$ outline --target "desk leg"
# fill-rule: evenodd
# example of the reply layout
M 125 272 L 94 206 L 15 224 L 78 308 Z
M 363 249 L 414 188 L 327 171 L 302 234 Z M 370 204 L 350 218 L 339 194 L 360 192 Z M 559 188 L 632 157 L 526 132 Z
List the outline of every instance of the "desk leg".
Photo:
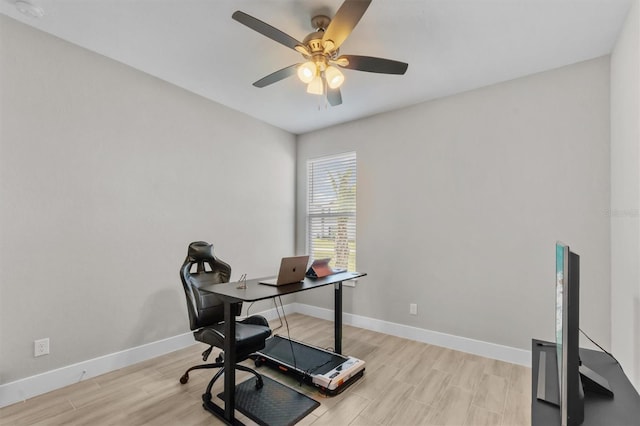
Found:
M 225 401 L 224 414 L 225 420 L 230 424 L 234 424 L 235 420 L 234 416 L 235 404 L 235 370 L 236 352 L 235 337 L 236 327 L 234 311 L 232 304 L 225 301 L 224 306 L 225 335 L 224 348 L 224 403 Z
M 211 389 L 208 387 L 206 392 L 202 395 L 203 401 L 203 407 L 228 425 L 240 426 L 244 426 L 243 423 L 235 419 L 235 364 L 236 360 L 235 333 L 236 328 L 235 317 L 235 309 L 233 304 L 224 302 L 224 313 L 225 323 L 224 327 L 225 339 L 223 347 L 224 355 L 224 389 L 223 393 L 224 409 L 212 400 Z
M 334 283 L 334 304 L 335 302 L 334 311 L 334 341 L 335 351 L 338 355 L 342 353 L 342 282 Z

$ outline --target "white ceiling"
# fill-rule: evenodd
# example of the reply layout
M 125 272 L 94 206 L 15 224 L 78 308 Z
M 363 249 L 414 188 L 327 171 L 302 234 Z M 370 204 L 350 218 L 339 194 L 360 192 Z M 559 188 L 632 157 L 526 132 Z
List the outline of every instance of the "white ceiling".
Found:
M 311 30 L 310 18 L 319 12 L 333 16 L 343 0 L 29 0 L 44 10 L 44 17 L 36 19 L 17 12 L 14 0 L 0 0 L 0 12 L 34 27 L 118 61 L 295 134 L 299 134 L 340 123 L 604 55 L 611 52 L 632 0 L 374 0 L 358 25 L 341 48 L 341 53 L 381 57 L 410 63 L 405 76 L 387 75 L 345 70 L 346 80 L 342 88 L 343 105 L 330 107 L 320 97 L 305 93 L 305 85 L 293 77 L 264 88 L 255 88 L 252 83 L 270 73 L 301 60 L 300 55 L 231 19 L 234 10 L 242 10 L 301 41 Z

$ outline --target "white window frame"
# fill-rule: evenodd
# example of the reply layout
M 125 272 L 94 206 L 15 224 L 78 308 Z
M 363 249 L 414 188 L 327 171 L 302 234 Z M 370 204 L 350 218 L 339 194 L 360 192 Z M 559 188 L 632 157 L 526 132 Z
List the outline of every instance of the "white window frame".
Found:
M 356 152 L 347 152 L 340 154 L 307 159 L 307 182 L 306 221 L 306 243 L 307 251 L 313 259 L 317 254 L 318 258 L 331 257 L 331 267 L 344 268 L 355 271 L 356 267 L 357 190 L 357 159 Z M 320 196 L 320 202 L 317 197 L 319 191 L 325 190 L 333 184 L 330 177 L 319 181 L 312 176 L 314 165 L 328 172 L 334 171 L 338 173 L 353 170 L 352 174 L 348 178 L 353 190 L 347 186 L 346 203 L 339 212 L 331 212 L 328 206 L 326 211 L 318 212 L 319 204 L 323 204 L 322 200 L 324 196 L 327 206 L 334 204 L 339 195 L 326 192 Z M 334 250 L 324 248 L 326 255 L 318 253 L 314 254 L 313 232 L 319 232 L 325 236 L 325 230 L 323 225 L 319 230 L 317 226 L 313 228 L 312 223 L 314 219 L 329 219 L 329 224 L 327 230 L 327 239 L 334 238 Z M 347 218 L 346 229 L 347 238 L 346 243 L 347 255 L 345 264 L 344 256 L 337 256 L 334 237 L 328 237 L 334 232 L 338 232 L 339 224 L 334 222 L 339 218 Z M 311 205 L 315 200 L 315 206 Z M 331 189 L 335 191 L 335 186 Z M 319 233 L 317 238 L 321 238 Z

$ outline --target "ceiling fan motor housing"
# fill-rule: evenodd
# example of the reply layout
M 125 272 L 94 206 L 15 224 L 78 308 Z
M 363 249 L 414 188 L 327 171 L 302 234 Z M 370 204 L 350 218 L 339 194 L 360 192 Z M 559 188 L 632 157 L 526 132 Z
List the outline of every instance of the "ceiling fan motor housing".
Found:
M 308 34 L 302 42 L 309 48 L 310 53 L 324 52 L 324 44 L 322 38 L 324 31 L 318 31 Z

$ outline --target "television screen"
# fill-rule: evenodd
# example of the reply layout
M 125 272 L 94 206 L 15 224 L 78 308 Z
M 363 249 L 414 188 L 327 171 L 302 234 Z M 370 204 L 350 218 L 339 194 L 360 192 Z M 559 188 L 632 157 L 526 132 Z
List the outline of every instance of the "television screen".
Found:
M 568 247 L 558 242 L 556 245 L 556 347 L 558 366 L 558 389 L 562 389 L 562 309 L 562 299 L 563 283 L 566 267 L 565 262 L 568 256 L 567 255 Z
M 558 385 L 559 393 L 562 400 L 563 354 L 563 325 L 566 321 L 566 318 L 562 318 L 565 312 L 563 303 L 564 293 L 564 281 L 568 268 L 568 257 L 569 247 L 560 242 L 556 242 L 556 286 L 555 309 L 555 327 L 556 353 L 558 377 Z

